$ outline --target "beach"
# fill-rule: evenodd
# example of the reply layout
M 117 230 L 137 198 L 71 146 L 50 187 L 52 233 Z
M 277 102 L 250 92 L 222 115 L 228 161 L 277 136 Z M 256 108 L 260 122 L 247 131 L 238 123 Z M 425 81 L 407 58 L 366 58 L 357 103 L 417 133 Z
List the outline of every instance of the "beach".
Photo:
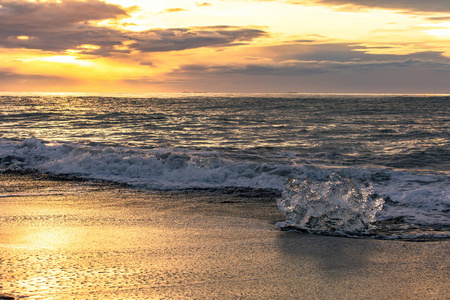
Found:
M 265 0 L 165 1 L 81 0 L 0 0 L 0 243 L 0 300 L 158 299 L 353 300 L 367 299 L 450 300 L 450 0 L 406 1 L 311 0 L 307 1 Z
M 1 178 L 0 243 L 0 294 L 13 296 L 19 299 L 349 299 L 445 299 L 450 297 L 450 241 L 412 242 L 397 240 L 356 239 L 280 231 L 274 224 L 284 219 L 273 197 L 256 198 L 199 191 L 181 192 L 164 192 L 148 191 L 110 183 L 69 180 L 59 180 L 42 175 L 18 174 L 3 174 Z

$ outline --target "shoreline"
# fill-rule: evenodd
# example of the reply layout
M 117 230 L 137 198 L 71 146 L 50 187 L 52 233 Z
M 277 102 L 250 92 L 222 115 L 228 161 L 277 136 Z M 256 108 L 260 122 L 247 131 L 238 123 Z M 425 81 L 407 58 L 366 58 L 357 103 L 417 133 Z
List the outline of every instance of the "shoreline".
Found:
M 2 208 L 0 212 L 0 295 L 12 295 L 19 299 L 112 299 L 327 299 L 372 299 L 376 297 L 384 299 L 442 299 L 450 296 L 450 241 L 414 242 L 395 240 L 358 239 L 280 231 L 274 224 L 283 220 L 283 216 L 269 196 L 265 200 L 210 193 L 150 192 L 118 185 L 49 179 L 39 176 L 0 174 L 0 192 L 16 194 L 20 192 L 28 194 L 0 198 Z

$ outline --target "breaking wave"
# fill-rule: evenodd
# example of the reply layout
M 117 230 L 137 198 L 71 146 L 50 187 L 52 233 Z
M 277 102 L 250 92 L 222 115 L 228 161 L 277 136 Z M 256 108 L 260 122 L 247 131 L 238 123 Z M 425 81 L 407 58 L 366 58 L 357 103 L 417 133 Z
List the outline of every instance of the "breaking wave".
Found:
M 199 151 L 183 149 L 164 149 L 144 150 L 138 148 L 78 145 L 74 144 L 62 144 L 48 143 L 33 137 L 18 143 L 1 143 L 0 166 L 3 170 L 24 170 L 61 175 L 69 175 L 89 179 L 99 179 L 156 189 L 216 188 L 221 187 L 246 187 L 272 189 L 282 189 L 285 176 L 296 171 L 288 166 L 265 163 L 252 162 L 222 157 L 219 153 L 212 151 Z
M 286 213 L 286 222 L 278 224 L 281 227 L 292 227 L 309 231 L 328 232 L 334 232 L 350 234 L 370 234 L 374 228 L 375 218 L 376 213 L 382 209 L 384 201 L 381 197 L 374 193 L 372 185 L 368 182 L 354 180 L 342 176 L 337 173 L 331 173 L 325 180 L 297 180 L 292 178 L 288 180 L 284 189 L 282 196 L 278 201 L 279 208 Z
M 155 190 L 207 189 L 224 190 L 236 189 L 271 190 L 284 195 L 279 201 L 280 208 L 286 212 L 287 218 L 285 225 L 321 231 L 355 233 L 361 235 L 369 233 L 383 238 L 426 237 L 450 238 L 450 178 L 444 173 L 417 172 L 364 166 L 345 168 L 337 168 L 296 163 L 288 153 L 283 153 L 277 158 L 245 153 L 234 150 L 225 151 L 156 148 L 152 149 L 94 144 L 52 143 L 32 137 L 22 141 L 0 140 L 0 171 L 26 171 L 81 178 L 104 180 Z M 320 194 L 323 200 L 317 201 L 315 197 Z M 384 201 L 383 209 L 379 204 Z

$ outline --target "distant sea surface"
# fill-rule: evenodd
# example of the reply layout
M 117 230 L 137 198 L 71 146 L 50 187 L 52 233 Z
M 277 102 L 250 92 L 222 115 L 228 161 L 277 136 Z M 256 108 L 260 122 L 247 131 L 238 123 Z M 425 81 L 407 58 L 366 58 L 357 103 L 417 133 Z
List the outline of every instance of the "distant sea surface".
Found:
M 384 199 L 384 208 L 377 213 L 377 222 L 395 238 L 450 238 L 450 96 L 429 96 L 282 94 L 185 94 L 127 95 L 39 95 L 11 94 L 0 96 L 0 171 L 5 172 L 17 171 L 45 173 L 69 178 L 98 179 L 127 184 L 141 188 L 160 191 L 211 190 L 217 191 L 246 190 L 252 195 L 268 192 L 281 194 L 288 179 L 326 178 L 336 172 L 348 178 L 370 182 L 375 193 Z

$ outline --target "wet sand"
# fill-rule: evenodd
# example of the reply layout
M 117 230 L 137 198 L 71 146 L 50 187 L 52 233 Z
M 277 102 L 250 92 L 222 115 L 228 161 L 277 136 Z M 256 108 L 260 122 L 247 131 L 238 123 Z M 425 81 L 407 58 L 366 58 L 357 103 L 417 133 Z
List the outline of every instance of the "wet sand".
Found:
M 20 299 L 376 299 L 450 299 L 450 241 L 416 242 L 357 239 L 313 235 L 279 231 L 273 224 L 284 219 L 273 199 L 259 199 L 194 192 L 188 193 L 165 193 L 147 192 L 114 185 L 52 180 L 28 175 L 0 175 L 0 294 L 10 295 Z

